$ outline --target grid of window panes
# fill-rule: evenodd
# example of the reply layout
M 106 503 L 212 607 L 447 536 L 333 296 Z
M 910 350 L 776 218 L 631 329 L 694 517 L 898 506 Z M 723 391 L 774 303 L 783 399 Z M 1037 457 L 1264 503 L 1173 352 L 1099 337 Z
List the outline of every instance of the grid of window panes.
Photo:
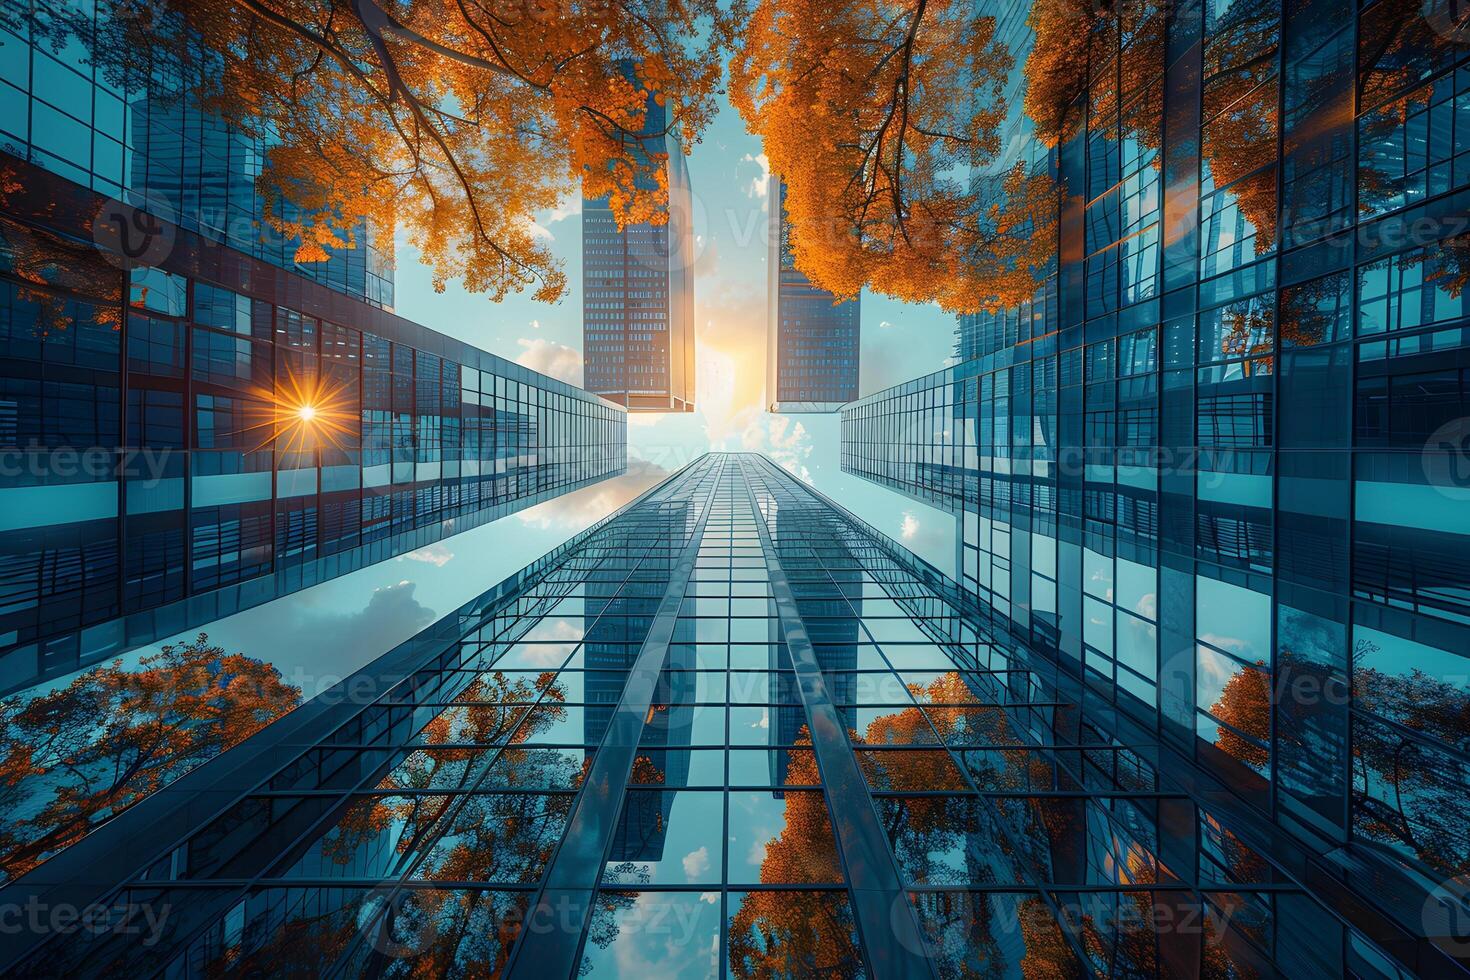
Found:
M 1015 307 L 964 314 L 957 317 L 955 359 L 962 363 L 1053 332 L 1057 329 L 1057 281 L 1054 264 L 1037 272 L 1040 281 L 1032 300 Z M 996 164 L 972 175 L 972 186 L 987 202 L 1004 200 L 1006 177 L 1019 163 L 1036 176 L 1056 170 L 1052 147 L 1035 138 L 1033 120 L 1023 111 L 1028 78 L 1020 71 L 1010 72 L 1000 97 L 992 101 L 991 108 L 1004 107 L 1005 116 L 999 130 L 1002 153 Z M 1027 20 L 1032 8 L 1031 0 L 1003 0 L 987 7 L 986 13 L 995 16 L 996 39 L 1019 65 L 1027 61 L 1035 39 Z
M 329 248 L 327 261 L 297 263 L 294 258 L 299 242 L 271 232 L 264 220 L 265 204 L 255 187 L 269 145 L 228 125 L 197 107 L 192 72 L 212 73 L 221 70 L 218 56 L 201 45 L 190 68 L 170 63 L 159 53 L 146 74 L 133 70 L 118 72 L 105 54 L 109 40 L 105 8 L 91 12 L 97 49 L 73 36 L 56 45 L 49 33 L 33 38 L 36 17 L 61 25 L 55 5 L 29 0 L 6 4 L 6 17 L 0 32 L 0 142 L 0 149 L 74 182 L 269 263 L 386 309 L 393 306 L 392 256 L 380 250 L 373 234 L 358 228 L 355 248 Z M 68 17 L 79 17 L 87 7 L 65 8 Z M 296 218 L 288 204 L 284 217 Z
M 0 447 L 20 464 L 3 475 L 5 520 L 0 525 L 0 688 L 14 689 L 407 551 L 626 470 L 626 415 L 619 406 L 465 345 L 455 359 L 155 268 L 134 269 L 130 279 L 89 249 L 68 246 L 55 236 L 7 222 L 0 229 L 0 340 L 6 353 L 0 373 Z M 65 271 L 41 285 L 32 274 L 40 261 Z M 445 339 L 405 325 L 439 350 Z
M 989 641 L 962 590 L 759 456 L 709 456 L 523 573 L 515 588 L 462 608 L 454 634 L 427 633 L 416 665 L 369 704 L 343 704 L 344 719 L 323 740 L 239 789 L 239 799 L 160 855 L 142 855 L 113 904 L 168 912 L 155 942 L 113 932 L 43 945 L 29 964 L 43 971 L 208 973 L 217 966 L 309 973 L 537 975 L 543 964 L 524 951 L 546 941 L 571 943 L 576 976 L 622 976 L 633 961 L 659 976 L 867 976 L 872 948 L 893 938 L 861 933 L 858 923 L 874 861 L 891 868 L 906 895 L 879 918 L 913 916 L 933 975 L 1164 976 L 1215 966 L 1225 975 L 1331 976 L 1374 963 L 1372 947 L 1337 924 L 1234 831 L 1226 815 L 1203 807 L 1158 767 L 1157 748 L 1092 719 L 1089 693 L 1049 663 Z M 591 912 L 584 919 L 536 920 L 575 814 L 590 806 L 617 818 L 583 824 L 605 861 L 585 873 Z M 612 729 L 631 716 L 639 748 L 611 795 L 588 788 L 617 744 Z M 837 744 L 864 775 L 855 796 L 833 797 L 820 753 Z M 821 687 L 798 684 L 787 639 L 798 626 L 820 669 Z M 888 848 L 853 852 L 835 826 L 872 828 Z M 816 698 L 836 708 L 842 728 L 812 731 L 806 712 Z M 632 679 L 652 648 L 658 680 L 639 699 Z M 772 582 L 778 570 L 795 606 L 781 607 Z M 655 628 L 661 605 L 676 622 L 660 641 Z M 1160 920 L 1208 926 L 1161 930 Z
M 960 509 L 966 499 L 974 499 L 977 435 L 975 417 L 964 413 L 965 393 L 975 382 L 967 365 L 961 365 L 873 394 L 841 409 L 840 459 L 843 470 L 949 509 Z
M 1158 767 L 1156 746 L 1128 740 L 1087 709 L 1097 695 L 1071 684 L 1054 663 L 990 642 L 955 585 L 767 464 L 747 464 L 747 472 L 768 519 L 779 561 L 798 596 L 801 619 L 814 640 L 842 630 L 838 655 L 823 658 L 824 680 L 839 701 L 852 743 L 939 976 L 992 976 L 1035 970 L 1058 976 L 1115 975 L 1168 976 L 1196 961 L 1247 975 L 1285 968 L 1294 976 L 1337 976 L 1359 940 L 1332 926 L 1309 948 L 1277 927 L 1278 907 L 1302 921 L 1325 913 L 1231 829 L 1225 816 L 1193 800 Z M 1195 913 L 1222 925 L 1180 937 L 1158 926 Z
M 856 399 L 859 393 L 861 297 L 837 302 L 831 293 L 814 285 L 795 267 L 789 228 L 785 218 L 785 183 L 773 177 L 768 192 L 779 199 L 770 204 L 771 248 L 778 261 L 769 303 L 768 381 L 773 412 L 833 411 Z
M 431 635 L 417 667 L 386 689 L 369 682 L 357 687 L 377 694 L 366 703 L 343 701 L 345 717 L 318 747 L 286 758 L 235 804 L 139 871 L 127 899 L 172 908 L 174 923 L 156 948 L 104 941 L 77 952 L 77 968 L 140 971 L 235 961 L 279 964 L 282 969 L 324 973 L 335 965 L 355 974 L 384 951 L 382 941 L 354 926 L 387 913 L 444 921 L 419 935 L 423 955 L 497 964 L 507 934 L 498 924 L 522 910 L 563 831 L 575 792 L 590 768 L 621 689 L 712 484 L 713 463 L 690 470 L 679 486 L 654 492 L 617 519 L 594 527 L 525 572 L 511 594 L 495 591 L 459 610 L 457 631 L 447 641 Z
M 620 228 L 608 198 L 582 200 L 583 265 L 584 387 L 636 411 L 692 411 L 694 395 L 693 246 L 691 190 L 687 163 L 674 135 L 645 136 L 632 151 L 640 157 L 650 138 L 663 146 L 668 156 L 666 174 L 670 202 L 668 219 L 664 224 L 634 223 Z M 662 134 L 667 122 L 665 109 L 649 97 L 644 124 L 645 134 Z
M 739 464 L 733 458 L 707 457 L 720 470 L 693 570 L 686 585 L 656 702 L 647 714 L 640 747 L 609 848 L 582 951 L 581 975 L 617 976 L 629 958 L 650 957 L 662 975 L 720 975 L 719 960 L 733 958 L 732 973 L 742 974 L 744 961 L 787 952 L 765 948 L 772 916 L 824 915 L 833 923 L 833 962 L 852 966 L 861 962 L 830 815 L 784 638 L 772 604 L 770 577 Z M 685 918 L 685 931 L 668 943 L 649 927 L 649 911 L 661 909 Z
M 1470 803 L 1461 719 L 1470 704 L 1470 531 L 1464 441 L 1470 431 L 1470 315 L 1462 290 L 1470 249 L 1462 218 L 1470 203 L 1470 50 L 1448 29 L 1458 12 L 1451 4 L 1367 3 L 1346 12 L 1330 4 L 1236 0 L 1198 5 L 1166 18 L 1160 3 L 1123 4 L 1090 41 L 1090 78 L 1052 160 L 1073 193 L 1062 202 L 1062 263 L 1047 285 L 1056 335 L 1026 331 L 1027 309 L 966 317 L 959 332 L 960 368 L 875 394 L 843 414 L 843 469 L 963 513 L 963 581 L 1016 636 L 1053 655 L 1197 762 L 1205 773 L 1319 853 L 1341 845 L 1395 884 L 1370 890 L 1365 901 L 1409 933 L 1421 932 L 1418 893 L 1470 862 L 1470 836 L 1459 816 Z M 948 449 L 949 417 L 974 419 L 975 451 Z M 976 469 L 959 475 L 936 465 L 960 453 Z M 948 386 L 963 409 L 936 411 Z
M 860 299 L 835 303 L 832 294 L 810 284 L 802 274 L 794 270 L 782 269 L 778 274 L 775 346 L 776 401 L 778 406 L 789 405 L 795 411 L 807 404 L 818 406 L 840 406 L 856 398 L 858 390 L 860 343 Z

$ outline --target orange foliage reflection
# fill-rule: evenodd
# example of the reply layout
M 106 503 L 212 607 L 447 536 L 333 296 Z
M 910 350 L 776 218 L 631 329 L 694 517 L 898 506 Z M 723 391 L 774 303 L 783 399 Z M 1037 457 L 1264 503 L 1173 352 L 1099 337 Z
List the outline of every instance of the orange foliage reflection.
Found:
M 299 700 L 299 690 L 283 681 L 272 665 L 211 645 L 202 633 L 194 641 L 164 646 L 159 653 L 144 657 L 136 669 L 125 668 L 121 660 L 83 672 L 65 686 L 30 699 L 17 695 L 0 702 L 0 807 L 11 816 L 0 833 L 0 866 L 8 879 L 22 874 L 184 773 L 233 746 L 289 711 Z

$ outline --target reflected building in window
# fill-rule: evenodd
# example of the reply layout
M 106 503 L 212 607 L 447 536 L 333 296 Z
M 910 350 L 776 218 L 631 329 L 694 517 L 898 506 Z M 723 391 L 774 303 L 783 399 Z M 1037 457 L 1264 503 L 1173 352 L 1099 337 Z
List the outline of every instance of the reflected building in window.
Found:
M 857 723 L 856 707 L 860 702 L 857 685 L 863 676 L 857 673 L 860 644 L 863 638 L 860 622 L 865 597 L 864 578 L 860 562 L 841 551 L 841 539 L 834 539 L 832 559 L 826 563 L 836 589 L 824 597 L 804 600 L 802 621 L 813 646 L 814 658 L 821 670 L 843 728 L 854 731 Z M 807 716 L 794 689 L 779 688 L 769 691 L 774 731 L 771 744 L 777 747 L 811 743 Z M 800 512 L 777 512 L 772 539 L 778 558 L 788 546 L 794 561 L 802 560 L 809 545 L 806 520 Z M 787 688 L 797 682 L 778 619 L 774 619 L 770 668 Z M 773 751 L 769 755 L 773 785 L 782 786 L 791 781 L 792 752 Z
M 151 941 L 127 931 L 0 935 L 0 966 L 14 972 L 150 974 L 251 964 L 286 973 L 361 975 L 391 965 L 394 974 L 624 977 L 630 961 L 667 976 L 1298 976 L 1385 975 L 1382 947 L 1335 911 L 1344 883 L 1304 885 L 1291 872 L 1308 858 L 1173 756 L 1168 739 L 1117 713 L 1092 680 L 1002 633 L 974 595 L 760 455 L 707 455 L 350 679 L 368 698 L 318 704 L 305 730 L 289 717 L 140 803 L 0 892 L 15 907 L 54 899 L 169 912 Z M 678 717 L 682 773 L 650 763 Z M 651 928 L 650 915 L 677 916 L 677 930 Z M 1160 929 L 1163 922 L 1205 922 L 1200 928 Z
M 955 367 L 872 395 L 843 410 L 842 469 L 955 513 L 962 583 L 1002 634 L 1049 660 L 1167 749 L 1162 762 L 1221 792 L 1257 830 L 1230 827 L 1240 839 L 1278 839 L 1298 881 L 1351 866 L 1352 894 L 1330 904 L 1330 922 L 1296 909 L 1280 923 L 1347 943 L 1353 971 L 1375 976 L 1454 970 L 1453 922 L 1465 920 L 1463 888 L 1447 899 L 1439 883 L 1470 868 L 1464 720 L 1470 710 L 1470 530 L 1465 483 L 1470 387 L 1470 311 L 1462 294 L 1470 253 L 1463 222 L 1470 172 L 1456 163 L 1461 130 L 1447 107 L 1464 104 L 1470 52 L 1447 27 L 1464 14 L 1451 4 L 1287 5 L 1245 1 L 1180 8 L 1148 4 L 1097 18 L 1086 77 L 1053 112 L 1047 138 L 1016 108 L 1005 141 L 1017 160 L 1065 182 L 1055 258 L 1028 304 L 961 318 Z M 1032 41 L 1024 4 L 999 23 L 1024 76 Z M 1373 949 L 1341 930 L 1341 920 L 1363 923 L 1380 939 Z M 1233 847 L 1221 827 L 1208 827 L 1212 847 Z M 1250 941 L 1270 950 L 1269 930 Z
M 218 57 L 202 43 L 195 43 L 190 64 L 181 64 L 160 50 L 150 72 L 119 64 L 110 46 L 120 42 L 106 8 L 69 10 L 47 23 L 75 26 L 78 16 L 94 20 L 87 43 L 66 35 L 55 44 L 27 19 L 9 25 L 6 44 L 14 70 L 0 80 L 0 151 L 199 236 L 202 245 L 221 245 L 386 310 L 393 307 L 392 253 L 368 228 L 355 229 L 356 248 L 328 247 L 324 262 L 296 262 L 299 240 L 277 234 L 268 221 L 267 202 L 255 186 L 271 144 L 264 138 L 247 134 L 201 107 L 194 89 L 194 74 L 222 70 Z M 278 216 L 290 221 L 300 215 L 286 204 Z M 15 9 L 30 17 L 25 3 Z
M 253 137 L 198 108 L 189 88 L 159 84 L 127 98 L 126 138 L 135 149 L 127 155 L 119 199 L 132 207 L 201 236 L 203 240 L 238 251 L 384 309 L 394 308 L 392 243 L 383 243 L 365 223 L 353 229 L 354 248 L 327 246 L 323 261 L 298 262 L 295 257 L 301 240 L 276 233 L 266 219 L 268 205 L 255 184 L 270 146 L 264 139 Z M 301 221 L 301 210 L 286 200 L 274 204 L 282 221 Z M 30 160 L 46 167 L 49 157 L 32 146 Z M 112 97 L 103 88 L 96 95 L 99 107 Z M 98 134 L 97 146 L 108 145 L 108 138 Z M 36 99 L 43 106 L 46 96 L 43 91 Z M 63 76 L 74 83 L 76 72 Z M 50 57 L 42 52 L 36 61 Z
M 690 750 L 696 697 L 693 618 L 678 621 L 670 642 L 669 657 L 658 677 L 655 692 L 638 741 L 632 781 L 647 788 L 666 791 L 637 794 L 636 804 L 624 812 L 607 859 L 613 865 L 661 860 L 670 812 L 679 790 L 687 786 L 690 770 Z M 620 702 L 673 572 L 677 553 L 666 547 L 662 559 L 651 552 L 640 569 L 645 573 L 636 582 L 593 578 L 586 584 L 588 626 L 585 637 L 585 684 L 584 743 L 590 747 L 602 744 L 618 716 Z M 665 514 L 671 542 L 686 519 L 686 510 L 671 506 Z
M 584 384 L 586 389 L 636 412 L 693 412 L 695 399 L 694 235 L 692 192 L 684 147 L 664 105 L 650 92 L 646 101 L 644 127 L 638 136 L 620 136 L 638 158 L 663 153 L 668 200 L 666 221 L 660 225 L 641 221 L 620 228 L 607 197 L 582 200 L 583 321 Z
M 0 80 L 0 162 L 5 173 L 0 243 L 0 451 L 16 462 L 0 478 L 0 691 L 16 691 L 385 559 L 626 470 L 626 414 L 623 407 L 393 315 L 390 265 L 363 233 L 359 248 L 331 250 L 325 263 L 295 263 L 295 244 L 262 233 L 263 203 L 254 183 L 265 148 L 199 110 L 177 79 L 120 95 L 74 45 L 59 50 L 12 39 L 5 46 L 18 70 Z
M 783 413 L 834 412 L 858 397 L 861 343 L 860 332 L 860 297 L 840 302 L 830 293 L 812 284 L 795 266 L 789 227 L 785 214 L 786 187 L 779 177 L 772 175 L 768 185 L 770 239 L 768 273 L 767 395 L 770 411 Z

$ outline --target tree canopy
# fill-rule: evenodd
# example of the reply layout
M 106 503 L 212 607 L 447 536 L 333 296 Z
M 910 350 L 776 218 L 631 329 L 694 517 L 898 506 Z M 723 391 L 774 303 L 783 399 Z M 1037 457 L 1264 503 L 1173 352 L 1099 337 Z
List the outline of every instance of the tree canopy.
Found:
M 126 809 L 193 768 L 244 740 L 294 707 L 301 693 L 268 664 L 212 645 L 202 632 L 194 641 L 164 646 L 159 653 L 144 657 L 136 669 L 126 669 L 120 660 L 81 673 L 65 686 L 30 698 L 19 695 L 0 701 L 0 808 L 11 816 L 0 836 L 0 871 L 6 879 L 24 873 L 87 834 L 96 825 Z
M 726 52 L 742 8 L 715 0 L 623 0 L 572 4 L 542 0 L 98 0 L 98 30 L 92 30 L 90 8 L 50 0 L 34 20 L 37 37 L 58 47 L 83 39 L 105 78 L 126 91 L 160 88 L 160 79 L 179 79 L 183 95 L 267 146 L 260 186 L 273 230 L 299 240 L 297 261 L 321 261 L 328 247 L 353 245 L 362 226 L 388 243 L 396 227 L 434 269 L 439 289 L 451 278 L 498 299 L 527 288 L 540 300 L 558 300 L 568 285 L 559 261 L 539 236 L 533 217 L 574 193 L 608 197 L 619 222 L 666 221 L 663 135 L 677 130 L 685 146 L 696 141 L 713 115 Z M 658 132 L 645 131 L 650 101 L 662 107 L 666 125 Z
M 1035 269 L 1046 265 L 1053 253 L 1057 189 L 1047 174 L 1032 174 L 1024 162 L 1001 168 L 1005 86 L 1014 59 L 995 35 L 995 18 L 977 15 L 965 0 L 865 0 L 841 5 L 805 0 L 760 0 L 731 63 L 730 98 L 751 131 L 762 138 L 772 169 L 787 186 L 786 209 L 796 266 L 816 284 L 846 299 L 865 287 L 907 301 L 935 301 L 956 313 L 999 308 L 1032 298 L 1036 288 Z

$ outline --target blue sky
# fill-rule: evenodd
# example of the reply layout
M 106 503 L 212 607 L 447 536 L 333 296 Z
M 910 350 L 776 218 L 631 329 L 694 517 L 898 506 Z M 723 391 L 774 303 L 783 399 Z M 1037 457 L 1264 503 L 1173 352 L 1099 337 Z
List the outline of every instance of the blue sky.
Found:
M 225 648 L 275 662 L 289 681 L 314 694 L 537 558 L 685 463 L 710 450 L 762 451 L 946 571 L 953 571 L 953 519 L 941 513 L 839 472 L 837 416 L 771 416 L 764 411 L 767 223 L 766 169 L 759 142 L 746 132 L 738 115 L 726 105 L 688 160 L 695 197 L 697 358 L 697 412 L 688 415 L 632 416 L 629 432 L 630 466 L 628 475 L 575 493 L 213 624 L 207 630 Z M 515 295 L 498 304 L 451 284 L 443 294 L 434 292 L 429 271 L 406 244 L 398 248 L 396 311 L 414 321 L 573 383 L 581 382 L 580 198 L 540 217 L 538 224 L 566 265 L 571 288 L 563 302 L 552 306 Z M 862 309 L 864 394 L 939 369 L 952 351 L 954 319 L 934 306 L 912 306 L 865 294 Z

